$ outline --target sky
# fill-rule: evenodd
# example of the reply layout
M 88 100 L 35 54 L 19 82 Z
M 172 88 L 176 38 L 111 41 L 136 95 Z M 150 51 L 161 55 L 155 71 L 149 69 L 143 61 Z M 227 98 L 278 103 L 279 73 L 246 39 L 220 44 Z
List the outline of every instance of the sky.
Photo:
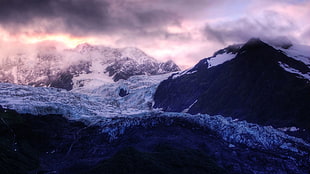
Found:
M 0 0 L 0 49 L 13 49 L 21 44 L 37 43 L 47 40 L 61 42 L 68 47 L 72 48 L 81 43 L 86 43 L 116 47 L 136 47 L 141 49 L 149 55 L 162 61 L 170 59 L 174 61 L 182 68 L 187 68 L 194 65 L 202 58 L 211 56 L 217 50 L 234 43 L 242 43 L 253 37 L 264 39 L 289 39 L 294 43 L 310 45 L 310 0 L 215 0 L 88 0 Z

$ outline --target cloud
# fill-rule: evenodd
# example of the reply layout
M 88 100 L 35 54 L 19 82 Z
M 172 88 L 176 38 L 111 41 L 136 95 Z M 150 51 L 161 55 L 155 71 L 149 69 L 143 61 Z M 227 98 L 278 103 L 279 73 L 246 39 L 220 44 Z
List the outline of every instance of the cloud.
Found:
M 88 0 L 90 1 L 80 0 L 75 1 L 69 0 L 26 0 L 28 1 L 20 0 L 2 0 L 0 3 L 0 21 L 3 26 L 10 29 L 13 32 L 18 32 L 25 27 L 31 27 L 35 30 L 45 32 L 57 32 L 61 29 L 68 31 L 70 30 L 77 33 L 78 28 L 84 28 L 88 30 L 97 30 L 100 28 L 105 28 L 109 22 L 107 19 L 107 14 L 109 3 L 102 1 Z M 50 25 L 42 25 L 42 23 L 47 23 Z M 52 27 L 53 25 L 58 27 Z
M 310 39 L 310 28 L 309 28 L 301 34 L 301 38 L 304 40 L 305 40 L 309 41 Z M 309 43 L 310 45 L 310 42 L 308 42 Z
M 116 0 L 117 1 L 105 0 L 26 0 L 2 0 L 0 3 L 0 25 L 13 33 L 29 31 L 29 27 L 34 32 L 58 33 L 64 32 L 76 35 L 97 34 L 102 34 L 113 33 L 123 31 L 147 30 L 150 28 L 158 28 L 167 25 L 178 25 L 178 15 L 172 12 L 160 9 L 154 9 L 150 8 L 146 9 L 140 7 L 139 3 L 135 2 Z
M 310 26 L 307 22 L 310 14 L 310 1 L 278 0 L 273 1 L 261 0 L 253 0 L 249 1 L 239 0 L 232 1 L 228 0 L 115 0 L 0 0 L 0 40 L 6 41 L 13 40 L 28 43 L 32 43 L 46 39 L 64 41 L 69 47 L 75 47 L 75 43 L 88 42 L 92 44 L 102 44 L 113 47 L 119 47 L 134 46 L 142 49 L 151 55 L 162 60 L 169 58 L 187 67 L 191 66 L 199 59 L 211 55 L 217 50 L 228 44 L 245 41 L 252 37 L 271 38 L 285 37 L 293 41 L 307 40 Z
M 244 17 L 231 21 L 226 21 L 219 24 L 214 24 L 212 25 L 208 24 L 204 27 L 203 32 L 208 40 L 219 42 L 225 44 L 232 42 L 243 42 L 253 37 L 259 37 L 263 39 L 268 38 L 274 38 L 286 36 L 286 37 L 290 37 L 288 34 L 296 29 L 296 24 L 289 19 L 284 17 L 276 12 L 270 11 L 265 11 L 262 16 L 257 16 L 249 18 L 250 17 Z

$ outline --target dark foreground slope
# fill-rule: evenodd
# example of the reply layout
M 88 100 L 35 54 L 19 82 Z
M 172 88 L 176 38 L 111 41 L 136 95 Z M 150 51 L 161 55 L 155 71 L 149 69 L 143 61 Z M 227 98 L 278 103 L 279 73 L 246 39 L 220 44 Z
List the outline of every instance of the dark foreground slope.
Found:
M 2 174 L 23 174 L 29 171 L 34 170 L 39 167 L 39 155 L 38 151 L 34 147 L 30 145 L 30 141 L 29 141 L 31 129 L 25 123 L 21 116 L 15 112 L 7 111 L 6 112 L 0 107 L 0 170 Z
M 124 133 L 117 138 L 111 139 L 111 135 L 101 131 L 100 127 L 88 126 L 80 122 L 70 121 L 60 116 L 54 115 L 43 116 L 21 115 L 13 111 L 0 109 L 1 127 L 0 136 L 2 140 L 0 162 L 1 174 L 23 174 L 27 173 L 34 174 L 79 174 L 94 173 L 98 174 L 129 173 L 147 173 L 151 174 L 190 173 L 309 173 L 309 157 L 295 154 L 285 150 L 281 151 L 274 151 L 260 150 L 239 144 L 229 144 L 214 132 L 200 127 L 183 119 L 175 119 L 166 117 L 149 119 L 158 119 L 163 124 L 158 124 L 151 127 L 146 127 L 141 124 L 126 129 Z M 121 130 L 122 123 L 118 125 L 110 125 L 112 129 L 116 128 Z M 115 118 L 121 123 L 127 118 Z
M 209 68 L 207 59 L 203 59 L 193 68 L 189 72 L 178 77 L 171 77 L 160 84 L 154 96 L 155 103 L 155 107 L 161 108 L 165 111 L 175 111 L 180 112 L 186 109 L 192 114 L 201 113 L 206 113 L 212 115 L 220 114 L 246 120 L 252 122 L 279 127 L 296 126 L 302 128 L 310 128 L 310 85 L 309 80 L 303 78 L 298 75 L 286 71 L 280 66 L 280 62 L 285 64 L 303 73 L 309 73 L 310 69 L 303 63 L 287 56 L 280 51 L 257 39 L 252 39 L 240 48 L 233 52 L 237 54 L 235 58 L 220 65 Z

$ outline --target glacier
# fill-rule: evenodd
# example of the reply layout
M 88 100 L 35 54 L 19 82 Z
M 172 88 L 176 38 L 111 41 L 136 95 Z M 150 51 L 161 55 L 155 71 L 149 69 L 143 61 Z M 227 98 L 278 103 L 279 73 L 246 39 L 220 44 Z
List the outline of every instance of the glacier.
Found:
M 73 120 L 83 117 L 91 117 L 95 116 L 110 117 L 123 115 L 124 116 L 145 111 L 148 111 L 152 102 L 152 97 L 160 81 L 168 77 L 171 74 L 163 74 L 165 75 L 146 76 L 148 75 L 134 76 L 126 80 L 121 80 L 117 82 L 106 83 L 97 87 L 96 86 L 91 88 L 88 86 L 75 88 L 71 91 L 67 91 L 63 89 L 42 87 L 34 87 L 4 83 L 0 83 L 0 94 L 2 97 L 0 100 L 0 105 L 8 109 L 13 109 L 20 113 L 27 113 L 35 115 L 44 115 L 53 114 L 64 115 Z M 129 91 L 128 95 L 124 97 L 119 96 L 119 89 L 125 89 Z
M 163 112 L 159 109 L 153 109 L 153 96 L 158 85 L 162 81 L 172 74 L 165 74 L 152 76 L 144 75 L 131 77 L 127 80 L 121 80 L 117 82 L 108 83 L 91 88 L 88 86 L 75 88 L 71 91 L 56 88 L 36 87 L 27 86 L 5 83 L 0 83 L 0 105 L 5 109 L 9 109 L 14 110 L 20 113 L 36 115 L 49 115 L 51 114 L 62 115 L 70 120 L 81 121 L 90 126 L 99 126 L 102 132 L 109 135 L 109 140 L 113 141 L 125 133 L 127 129 L 137 127 L 151 128 L 158 126 L 168 126 L 182 122 L 192 125 L 192 129 L 199 128 L 213 131 L 225 141 L 231 144 L 239 144 L 244 145 L 250 148 L 261 150 L 262 149 L 287 153 L 291 153 L 300 156 L 309 155 L 310 149 L 310 144 L 302 139 L 287 135 L 285 132 L 274 128 L 270 126 L 262 126 L 218 115 L 211 116 L 206 114 L 199 114 L 193 115 L 186 113 Z M 120 89 L 126 90 L 129 94 L 121 98 L 119 94 Z

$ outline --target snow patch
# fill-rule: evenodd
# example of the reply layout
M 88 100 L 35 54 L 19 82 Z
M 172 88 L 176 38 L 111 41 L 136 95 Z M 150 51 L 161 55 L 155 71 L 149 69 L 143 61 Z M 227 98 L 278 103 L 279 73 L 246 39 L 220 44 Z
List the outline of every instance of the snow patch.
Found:
M 131 57 L 129 58 L 134 58 L 139 64 L 143 64 L 146 63 L 150 61 L 158 63 L 158 61 L 152 57 L 149 56 L 145 53 L 139 49 L 132 47 L 125 47 L 127 48 L 123 48 L 119 49 L 122 55 L 122 58 Z
M 222 54 L 218 54 L 214 57 L 208 58 L 208 68 L 210 68 L 224 63 L 235 58 L 236 54 L 228 53 L 224 53 Z
M 188 75 L 193 74 L 197 72 L 197 70 L 193 70 L 191 69 L 193 68 L 189 69 L 179 72 L 175 73 L 172 74 L 172 79 L 175 79 L 179 77 L 184 75 Z
M 299 77 L 304 78 L 310 80 L 310 72 L 306 73 L 307 74 L 304 74 L 298 70 L 293 68 L 288 65 L 284 63 L 279 61 L 280 62 L 278 62 L 281 67 L 286 71 L 291 73 L 299 75 Z
M 295 132 L 300 130 L 300 129 L 293 126 L 294 127 L 289 127 L 279 128 L 277 129 L 285 132 L 289 131 L 290 132 Z
M 182 111 L 183 113 L 187 113 L 192 106 L 197 103 L 198 100 L 195 100 L 190 106 Z
M 279 48 L 275 48 L 280 50 L 289 57 L 290 57 L 302 62 L 309 67 L 310 67 L 310 46 L 302 45 L 294 45 L 287 49 Z

